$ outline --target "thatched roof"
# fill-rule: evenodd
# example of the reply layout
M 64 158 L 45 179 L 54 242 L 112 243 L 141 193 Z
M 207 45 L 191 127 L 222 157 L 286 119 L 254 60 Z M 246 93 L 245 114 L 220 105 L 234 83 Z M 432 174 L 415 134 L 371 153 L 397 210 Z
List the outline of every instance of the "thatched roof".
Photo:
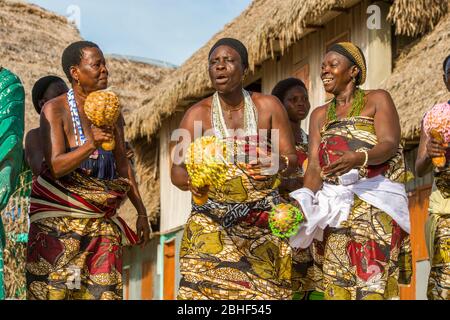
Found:
M 426 32 L 432 30 L 442 17 L 447 13 L 449 4 L 447 0 L 395 0 L 389 11 L 388 19 L 395 24 L 395 32 L 398 34 L 402 34 L 410 36 L 415 36 Z
M 319 25 L 328 20 L 339 11 L 334 9 L 350 8 L 360 0 L 254 0 L 244 12 L 213 37 L 178 69 L 169 77 L 153 89 L 148 95 L 154 98 L 131 116 L 132 126 L 127 132 L 130 139 L 145 138 L 150 141 L 152 136 L 158 132 L 162 121 L 168 117 L 179 107 L 184 107 L 211 93 L 212 90 L 207 72 L 207 55 L 210 47 L 221 37 L 233 37 L 238 38 L 247 46 L 249 53 L 250 70 L 253 71 L 266 60 L 274 56 L 275 52 L 284 50 L 311 31 L 309 25 Z M 413 9 L 422 7 L 416 5 L 410 11 L 410 4 L 415 1 L 395 0 L 390 13 L 390 20 L 397 25 L 397 30 L 403 33 L 417 33 L 430 29 L 435 21 L 439 19 L 447 10 L 447 0 L 421 0 L 417 1 L 428 10 Z
M 35 81 L 41 77 L 50 74 L 57 75 L 65 79 L 61 66 L 61 55 L 65 47 L 71 43 L 82 39 L 76 27 L 68 23 L 66 18 L 50 12 L 35 5 L 21 2 L 0 0 L 0 64 L 17 74 L 25 85 L 26 97 L 25 131 L 38 126 L 39 118 L 32 105 L 31 98 L 31 90 Z M 110 84 L 119 95 L 124 110 L 125 120 L 128 124 L 128 116 L 130 112 L 137 109 L 148 101 L 148 92 L 167 75 L 171 73 L 173 69 L 140 62 L 117 56 L 107 57 L 107 62 L 110 75 Z M 149 213 L 156 218 L 159 208 L 159 199 L 154 199 L 153 195 L 143 192 L 148 197 L 143 199 Z M 152 179 L 152 189 L 159 188 L 159 182 Z M 127 214 L 133 215 L 136 213 L 126 210 Z M 145 175 L 138 171 L 137 176 Z
M 81 39 L 78 31 L 74 26 L 69 24 L 65 18 L 52 13 L 34 5 L 17 2 L 0 0 L 0 64 L 17 74 L 24 84 L 26 95 L 25 129 L 26 131 L 38 125 L 39 119 L 32 105 L 31 98 L 31 89 L 35 81 L 41 77 L 50 74 L 54 74 L 65 78 L 60 62 L 62 50 L 70 43 Z
M 431 33 L 425 36 L 409 48 L 397 61 L 393 73 L 382 86 L 391 93 L 399 113 L 403 137 L 408 140 L 413 140 L 418 138 L 420 134 L 420 126 L 421 120 L 425 112 L 436 103 L 446 101 L 450 96 L 443 82 L 442 78 L 443 70 L 442 65 L 445 58 L 450 52 L 450 14 L 447 14 L 439 23 Z

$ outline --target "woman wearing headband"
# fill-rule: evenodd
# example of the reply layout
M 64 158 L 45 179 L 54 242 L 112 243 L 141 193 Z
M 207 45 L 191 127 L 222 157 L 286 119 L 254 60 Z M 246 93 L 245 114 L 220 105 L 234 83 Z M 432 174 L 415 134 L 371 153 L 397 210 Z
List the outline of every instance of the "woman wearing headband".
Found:
M 405 176 L 404 163 L 400 142 L 400 124 L 395 106 L 388 92 L 381 90 L 363 90 L 359 87 L 366 81 L 366 63 L 362 51 L 352 43 L 345 42 L 333 45 L 324 56 L 321 74 L 325 90 L 334 96 L 330 102 L 314 110 L 311 115 L 309 141 L 309 164 L 305 175 L 303 188 L 291 193 L 303 209 L 307 222 L 291 240 L 293 247 L 307 247 L 314 239 L 321 240 L 323 247 L 317 252 L 323 256 L 315 262 L 324 275 L 318 289 L 324 292 L 325 299 L 395 299 L 399 297 L 398 283 L 408 283 L 410 275 L 404 266 L 410 257 L 407 253 L 410 227 L 407 197 L 403 183 Z
M 426 113 L 423 119 L 422 124 L 421 136 L 416 163 L 416 172 L 420 177 L 431 171 L 433 172 L 433 187 L 429 203 L 429 216 L 426 224 L 425 235 L 431 268 L 428 283 L 427 295 L 429 300 L 449 300 L 450 277 L 449 273 L 450 265 L 450 150 L 448 143 L 450 140 L 450 132 L 448 124 L 450 117 L 450 101 L 446 101 L 435 105 Z M 450 93 L 450 55 L 444 59 L 443 66 L 443 76 L 444 84 Z M 432 129 L 438 130 L 433 135 Z
M 272 96 L 246 91 L 242 87 L 243 76 L 249 66 L 246 47 L 236 39 L 225 38 L 218 41 L 212 48 L 209 54 L 209 76 L 216 93 L 194 105 L 188 110 L 179 128 L 186 129 L 194 138 L 194 122 L 202 124 L 202 135 L 213 135 L 224 141 L 236 143 L 244 142 L 246 148 L 258 147 L 258 143 L 263 140 L 264 129 L 277 135 L 267 137 L 273 149 L 278 143 L 280 166 L 269 169 L 264 160 L 270 159 L 267 155 L 259 154 L 261 161 L 239 166 L 234 162 L 230 162 L 225 184 L 218 190 L 208 187 L 201 189 L 192 187 L 184 163 L 172 166 L 172 182 L 182 190 L 190 190 L 195 196 L 202 196 L 207 193 L 208 199 L 204 206 L 193 203 L 190 217 L 186 225 L 180 252 L 180 270 L 182 276 L 178 295 L 178 299 L 291 299 L 291 251 L 288 243 L 272 234 L 268 227 L 268 212 L 272 205 L 279 202 L 279 195 L 277 189 L 277 173 L 288 175 L 295 170 L 297 161 L 287 113 L 278 100 Z

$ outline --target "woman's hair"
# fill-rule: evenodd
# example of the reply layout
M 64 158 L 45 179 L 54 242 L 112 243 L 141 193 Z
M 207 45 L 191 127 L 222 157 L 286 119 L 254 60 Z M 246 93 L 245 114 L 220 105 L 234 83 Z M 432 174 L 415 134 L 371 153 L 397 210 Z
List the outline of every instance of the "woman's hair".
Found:
M 39 104 L 39 100 L 41 100 L 46 91 L 49 87 L 51 84 L 60 82 L 66 85 L 63 79 L 57 76 L 50 75 L 41 78 L 35 83 L 32 89 L 32 99 L 33 105 L 37 113 L 40 114 L 41 112 L 41 107 Z
M 79 41 L 71 44 L 65 49 L 62 55 L 62 66 L 63 70 L 67 77 L 70 83 L 72 83 L 72 77 L 70 73 L 70 69 L 72 66 L 79 65 L 83 56 L 83 49 L 88 48 L 96 48 L 100 50 L 99 46 L 93 42 L 87 41 Z
M 290 89 L 294 87 L 299 86 L 305 89 L 307 93 L 307 89 L 303 81 L 297 78 L 288 78 L 278 82 L 273 89 L 271 94 L 275 96 L 276 96 L 282 103 L 284 99 L 286 94 Z

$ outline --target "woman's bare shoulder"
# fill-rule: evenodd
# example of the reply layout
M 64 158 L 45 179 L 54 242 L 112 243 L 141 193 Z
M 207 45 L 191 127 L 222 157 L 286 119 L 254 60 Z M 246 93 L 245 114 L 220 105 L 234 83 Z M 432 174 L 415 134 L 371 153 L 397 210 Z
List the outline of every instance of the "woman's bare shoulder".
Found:
M 200 119 L 202 118 L 211 111 L 212 97 L 208 97 L 196 103 L 187 109 L 185 116 L 191 117 L 196 119 Z
M 375 89 L 371 90 L 365 90 L 365 95 L 367 98 L 368 99 L 378 99 L 376 100 L 383 99 L 392 99 L 390 93 L 387 91 L 383 89 Z
M 67 113 L 67 102 L 65 94 L 57 97 L 46 102 L 41 111 L 41 115 L 43 114 L 48 117 L 51 116 L 59 116 L 66 115 Z

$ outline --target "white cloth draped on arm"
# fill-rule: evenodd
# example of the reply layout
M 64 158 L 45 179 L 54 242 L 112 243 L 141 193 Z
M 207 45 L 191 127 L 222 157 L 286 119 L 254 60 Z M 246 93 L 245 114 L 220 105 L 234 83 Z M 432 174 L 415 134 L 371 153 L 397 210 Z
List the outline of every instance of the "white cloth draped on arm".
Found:
M 293 247 L 307 248 L 312 243 L 313 239 L 323 241 L 323 231 L 327 226 L 338 228 L 343 221 L 347 220 L 354 201 L 355 194 L 362 200 L 386 213 L 406 232 L 410 234 L 410 222 L 408 204 L 408 200 L 404 185 L 400 183 L 394 182 L 380 175 L 372 178 L 365 178 L 357 181 L 357 170 L 352 170 L 345 175 L 341 176 L 341 185 L 333 185 L 324 183 L 323 188 L 315 194 L 308 188 L 302 188 L 291 193 L 289 195 L 300 203 L 307 222 L 299 228 L 299 232 L 294 236 L 290 238 L 290 242 Z

